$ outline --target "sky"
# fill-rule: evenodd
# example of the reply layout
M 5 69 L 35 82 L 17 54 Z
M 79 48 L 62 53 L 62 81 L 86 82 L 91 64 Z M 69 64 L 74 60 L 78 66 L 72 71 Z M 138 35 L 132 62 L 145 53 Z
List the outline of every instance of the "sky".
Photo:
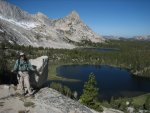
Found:
M 101 35 L 110 35 L 119 36 L 130 37 L 138 35 L 149 35 L 150 33 L 150 0 L 6 0 L 10 3 L 14 4 L 24 10 L 28 12 L 33 14 L 39 12 L 41 12 L 48 16 L 51 19 L 56 19 L 61 18 L 67 15 L 72 11 L 75 10 L 80 16 L 81 20 L 97 33 Z

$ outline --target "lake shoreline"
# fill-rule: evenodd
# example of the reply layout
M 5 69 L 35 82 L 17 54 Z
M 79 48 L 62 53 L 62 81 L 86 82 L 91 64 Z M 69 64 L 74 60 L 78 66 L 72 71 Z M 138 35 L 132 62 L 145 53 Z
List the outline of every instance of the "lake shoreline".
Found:
M 123 69 L 131 73 L 132 76 L 137 78 L 150 79 L 150 77 L 146 76 L 139 75 L 133 71 L 133 70 L 128 68 L 125 66 L 119 66 L 111 64 L 97 64 L 93 63 L 95 64 L 89 63 L 77 63 L 79 64 L 75 63 L 64 63 L 66 64 L 63 63 L 59 64 L 53 64 L 49 66 L 53 68 L 54 67 L 56 71 L 56 68 L 60 67 L 58 66 L 69 65 L 95 65 L 108 66 L 114 68 Z M 49 78 L 52 80 L 57 80 L 70 81 L 68 80 L 75 82 L 79 82 L 79 80 L 75 80 L 64 78 L 61 76 L 56 75 L 55 71 L 54 73 L 53 71 L 51 76 L 53 76 Z M 51 74 L 51 71 L 50 72 Z
M 83 67 L 81 66 L 88 68 L 88 66 L 94 67 L 93 66 L 98 68 L 99 70 L 102 66 L 102 68 L 107 67 L 105 68 L 110 68 L 111 70 L 115 70 L 113 69 L 120 71 L 122 71 L 130 74 L 128 76 L 132 79 L 136 81 L 134 82 L 139 81 L 147 80 L 145 81 L 149 80 L 142 77 L 138 77 L 132 74 L 129 69 L 119 68 L 121 67 L 116 67 L 108 65 L 97 65 L 97 64 L 95 65 L 91 64 L 93 65 L 89 64 L 76 64 L 71 63 L 67 64 L 55 65 L 55 69 L 57 68 L 66 67 L 70 67 L 70 66 L 74 68 L 79 67 L 77 66 L 81 67 L 79 66 Z M 83 83 L 82 79 L 78 78 L 77 79 L 75 75 L 74 78 L 71 74 L 69 78 L 68 75 L 58 74 L 57 75 L 55 71 L 55 75 L 58 77 L 63 77 L 60 79 L 55 78 L 57 79 L 51 79 L 51 81 L 57 82 L 64 83 L 65 86 L 66 84 L 71 87 L 72 86 L 68 84 L 73 84 L 71 83 L 76 84 L 78 82 L 79 82 L 80 85 L 80 82 L 79 81 L 75 81 L 76 80 L 81 80 L 82 84 L 83 84 Z M 145 92 L 141 93 L 137 91 L 133 93 L 133 94 L 137 96 L 138 95 L 145 94 L 143 93 Z M 133 95 L 129 93 L 132 91 L 128 90 L 130 91 L 126 91 L 123 93 L 126 93 L 130 95 Z M 72 71 L 71 72 L 71 73 L 75 73 L 74 71 L 69 69 L 68 71 L 66 69 L 65 72 Z M 120 77 L 121 74 L 115 76 L 117 76 L 117 79 L 120 79 L 121 75 Z M 112 78 L 110 75 L 111 78 L 115 80 L 116 79 L 112 75 Z M 105 70 L 103 71 L 107 73 L 109 71 Z M 124 95 L 120 94 L 123 95 L 120 97 L 125 97 L 123 96 L 127 97 L 123 94 Z M 130 89 L 130 86 L 127 85 L 128 88 Z M 84 71 L 83 73 L 83 78 L 84 76 Z M 105 89 L 104 87 L 104 90 L 107 90 L 107 88 Z M 126 82 L 126 83 L 130 84 L 127 82 Z M 117 87 L 119 85 L 118 83 Z M 102 73 L 101 75 L 103 75 Z M 123 76 L 125 76 L 124 74 Z M 126 81 L 126 78 L 125 79 Z M 108 93 L 109 95 L 109 92 Z

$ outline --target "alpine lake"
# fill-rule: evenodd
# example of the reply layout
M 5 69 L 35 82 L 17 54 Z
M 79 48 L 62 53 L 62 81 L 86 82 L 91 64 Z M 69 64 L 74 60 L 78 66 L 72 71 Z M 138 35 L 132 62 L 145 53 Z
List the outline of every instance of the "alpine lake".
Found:
M 150 79 L 143 78 L 139 77 L 136 77 L 129 72 L 129 70 L 113 67 L 106 65 L 82 65 L 74 64 L 72 65 L 63 65 L 59 66 L 56 68 L 56 72 L 57 76 L 59 76 L 71 79 L 76 79 L 80 81 L 78 82 L 72 82 L 64 81 L 58 80 L 60 81 L 54 81 L 57 82 L 62 83 L 62 84 L 67 86 L 73 91 L 77 91 L 78 95 L 78 97 L 82 94 L 84 86 L 84 84 L 88 79 L 89 74 L 92 73 L 95 75 L 96 83 L 97 81 L 97 86 L 99 89 L 99 94 L 100 99 L 105 100 L 110 100 L 112 96 L 113 97 L 115 98 L 124 97 L 132 97 L 144 94 L 150 92 Z M 115 51 L 115 52 L 120 50 L 117 49 L 96 49 L 90 48 L 85 50 L 89 51 L 106 52 Z

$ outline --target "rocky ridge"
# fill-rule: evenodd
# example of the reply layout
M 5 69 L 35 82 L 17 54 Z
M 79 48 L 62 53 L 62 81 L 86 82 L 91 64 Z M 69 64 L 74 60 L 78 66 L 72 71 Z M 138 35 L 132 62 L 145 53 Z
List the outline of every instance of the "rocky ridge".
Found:
M 25 113 L 100 113 L 87 107 L 81 104 L 77 101 L 71 99 L 61 94 L 57 91 L 53 89 L 47 87 L 43 88 L 36 93 L 34 97 L 24 97 L 17 94 L 16 95 L 15 86 L 11 85 L 10 86 L 6 85 L 0 85 L 0 113 L 20 113 L 18 112 Z M 103 113 L 124 113 L 121 111 L 109 108 L 104 108 L 104 109 Z
M 80 18 L 78 13 L 74 11 L 73 11 L 67 16 L 66 17 L 54 20 L 55 19 L 50 19 L 45 15 L 39 12 L 36 14 L 30 14 L 22 10 L 16 6 L 9 3 L 3 0 L 0 0 L 0 41 L 4 41 L 5 40 L 11 43 L 15 43 L 21 45 L 29 46 L 30 45 L 36 47 L 41 47 L 62 48 L 66 48 L 71 49 L 76 47 L 77 46 L 73 43 L 76 42 L 81 42 L 82 40 L 86 40 L 94 42 L 104 42 L 104 38 L 98 35 L 89 28 Z

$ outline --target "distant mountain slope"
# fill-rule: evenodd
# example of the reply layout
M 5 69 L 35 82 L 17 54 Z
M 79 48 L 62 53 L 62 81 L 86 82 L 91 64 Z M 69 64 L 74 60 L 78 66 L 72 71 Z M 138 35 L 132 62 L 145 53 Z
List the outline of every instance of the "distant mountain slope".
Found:
M 16 43 L 16 44 L 28 46 L 29 45 L 36 47 L 40 47 L 40 46 L 44 47 L 61 48 L 73 48 L 77 47 L 72 43 L 68 43 L 71 41 L 72 42 L 80 42 L 83 40 L 88 40 L 94 42 L 104 42 L 104 38 L 103 38 L 92 31 L 87 25 L 82 22 L 77 12 L 73 11 L 67 16 L 63 18 L 55 20 L 51 19 L 50 19 L 45 15 L 39 12 L 40 13 L 34 14 L 30 14 L 11 4 L 5 1 L 1 0 L 0 1 L 0 41 L 4 40 L 4 39 L 12 43 Z
M 148 36 L 135 36 L 129 39 L 132 40 L 137 40 L 146 41 L 150 41 L 150 35 L 146 35 Z
M 109 40 L 128 40 L 132 41 L 136 40 L 143 41 L 150 41 L 150 35 L 146 35 L 144 36 L 134 36 L 130 38 L 129 37 L 125 37 L 113 36 L 103 36 L 104 39 Z

